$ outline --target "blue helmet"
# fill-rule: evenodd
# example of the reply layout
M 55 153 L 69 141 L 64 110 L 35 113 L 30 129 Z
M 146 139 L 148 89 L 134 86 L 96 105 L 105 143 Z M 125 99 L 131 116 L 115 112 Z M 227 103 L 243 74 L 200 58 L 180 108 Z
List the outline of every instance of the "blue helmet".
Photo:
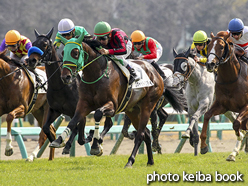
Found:
M 228 28 L 230 32 L 241 32 L 243 30 L 244 26 L 244 24 L 242 20 L 238 18 L 236 18 L 232 19 L 229 23 Z

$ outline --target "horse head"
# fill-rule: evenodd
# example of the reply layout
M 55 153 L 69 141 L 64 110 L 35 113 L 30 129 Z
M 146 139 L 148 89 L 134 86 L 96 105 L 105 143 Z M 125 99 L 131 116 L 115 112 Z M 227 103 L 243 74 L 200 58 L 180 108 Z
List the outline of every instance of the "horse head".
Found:
M 173 84 L 173 87 L 182 88 L 182 87 L 186 81 L 188 77 L 189 71 L 189 67 L 190 69 L 188 62 L 188 58 L 190 54 L 190 48 L 184 53 L 180 53 L 178 54 L 176 50 L 173 47 L 174 63 L 173 61 L 174 65 Z
M 68 40 L 60 35 L 60 39 L 61 39 L 65 46 L 63 50 L 63 69 L 61 74 L 61 78 L 64 83 L 66 84 L 70 84 L 84 65 L 84 52 L 82 44 L 82 39 L 83 41 L 84 35 L 82 34 L 77 38 L 72 38 L 69 40 Z
M 54 28 L 53 28 L 46 34 L 39 34 L 37 30 L 36 29 L 34 30 L 36 38 L 36 40 L 32 43 L 33 47 L 30 48 L 28 52 L 29 59 L 28 57 L 27 61 L 28 65 L 30 68 L 36 68 L 36 66 L 40 65 L 42 62 L 51 60 L 51 55 L 53 46 L 51 38 L 53 31 Z
M 232 52 L 230 46 L 232 44 L 229 39 L 230 37 L 230 33 L 228 33 L 225 31 L 219 31 L 216 36 L 211 32 L 210 36 L 212 37 L 211 41 L 208 45 L 208 59 L 206 63 L 206 66 L 209 72 L 213 72 L 218 66 L 227 62 L 230 58 L 230 53 Z

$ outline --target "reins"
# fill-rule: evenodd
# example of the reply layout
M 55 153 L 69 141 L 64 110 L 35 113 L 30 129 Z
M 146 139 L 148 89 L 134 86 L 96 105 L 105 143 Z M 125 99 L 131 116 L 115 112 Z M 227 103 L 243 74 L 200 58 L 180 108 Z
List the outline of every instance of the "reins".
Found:
M 7 77 L 18 71 L 24 67 L 18 67 L 18 69 L 0 78 L 0 81 L 6 77 Z

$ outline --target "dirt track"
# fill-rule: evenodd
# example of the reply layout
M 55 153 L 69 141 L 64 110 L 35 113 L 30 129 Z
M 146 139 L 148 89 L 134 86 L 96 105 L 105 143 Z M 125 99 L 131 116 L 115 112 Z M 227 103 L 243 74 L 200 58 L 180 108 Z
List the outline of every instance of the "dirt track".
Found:
M 222 140 L 219 140 L 216 136 L 216 132 L 212 132 L 212 135 L 210 139 L 212 150 L 214 152 L 231 152 L 236 144 L 236 138 L 233 131 L 224 131 L 223 133 Z M 162 133 L 160 137 L 160 142 L 162 145 L 162 153 L 174 153 L 180 141 L 178 138 L 178 133 Z M 9 157 L 4 155 L 5 150 L 5 139 L 2 139 L 1 148 L 1 157 L 0 155 L 1 160 L 9 160 L 22 159 L 22 158 L 17 142 L 13 140 L 14 154 Z M 127 155 L 131 154 L 134 142 L 128 139 L 124 139 L 117 153 L 118 154 L 127 154 Z M 104 152 L 103 155 L 109 155 L 116 142 L 115 140 L 111 140 L 109 135 L 104 139 L 103 148 Z M 37 144 L 37 140 L 26 139 L 28 140 L 24 142 L 27 150 L 29 156 Z M 80 146 L 77 142 L 76 145 L 76 156 L 86 156 L 86 152 L 84 146 Z M 187 140 L 181 152 L 182 153 L 193 153 L 194 151 Z M 69 155 L 62 155 L 62 149 L 55 149 L 55 157 L 69 157 Z M 41 158 L 47 158 L 49 154 L 49 148 L 47 148 Z M 146 149 L 145 152 L 146 154 Z

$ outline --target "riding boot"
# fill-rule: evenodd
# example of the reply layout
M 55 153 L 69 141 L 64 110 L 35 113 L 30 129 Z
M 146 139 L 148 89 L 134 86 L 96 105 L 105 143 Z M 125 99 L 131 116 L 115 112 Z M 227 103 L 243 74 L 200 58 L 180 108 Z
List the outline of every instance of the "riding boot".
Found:
M 152 64 L 154 68 L 155 68 L 162 78 L 164 81 L 166 77 L 164 73 L 161 69 L 158 64 L 153 61 L 151 64 Z
M 128 64 L 126 67 L 129 71 L 130 73 L 129 85 L 131 85 L 134 81 L 138 81 L 140 79 L 137 75 L 134 69 Z
M 240 58 L 241 60 L 248 64 L 248 58 L 244 55 L 243 54 Z

